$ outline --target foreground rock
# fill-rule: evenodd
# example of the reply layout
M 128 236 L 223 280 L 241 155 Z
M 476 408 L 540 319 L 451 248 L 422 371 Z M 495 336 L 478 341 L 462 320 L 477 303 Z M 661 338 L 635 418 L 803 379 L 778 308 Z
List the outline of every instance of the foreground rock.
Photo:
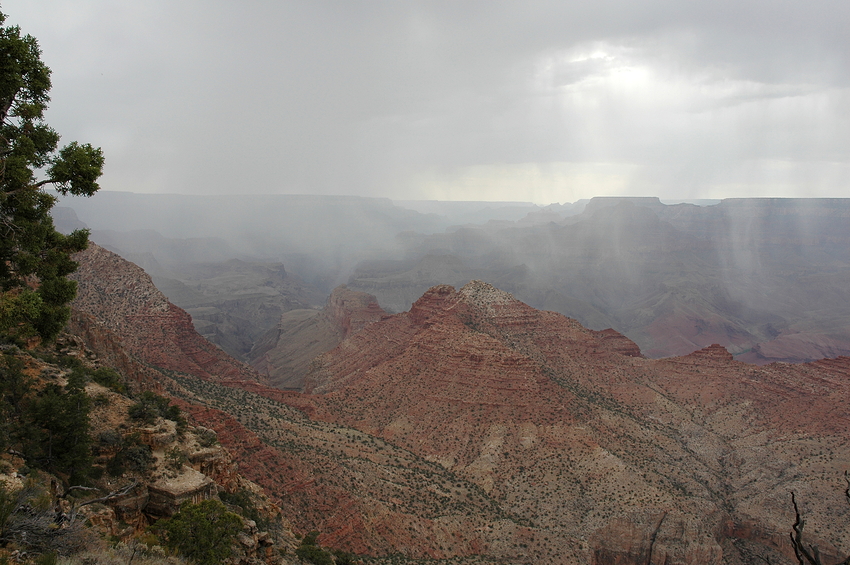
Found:
M 161 548 L 150 549 L 150 526 L 159 520 L 175 516 L 186 503 L 196 504 L 208 500 L 228 502 L 228 510 L 240 516 L 241 529 L 233 543 L 232 557 L 226 561 L 235 565 L 284 565 L 295 560 L 281 557 L 297 546 L 295 538 L 277 506 L 263 494 L 261 487 L 242 476 L 229 451 L 220 444 L 214 430 L 188 425 L 175 411 L 170 413 L 174 420 L 163 417 L 134 417 L 135 400 L 120 392 L 126 384 L 116 379 L 109 388 L 90 380 L 84 389 L 90 405 L 88 429 L 93 457 L 89 477 L 83 486 L 66 483 L 68 478 L 60 467 L 54 475 L 26 467 L 39 461 L 25 460 L 14 450 L 0 454 L 0 488 L 38 502 L 20 507 L 6 507 L 11 513 L 4 516 L 2 548 L 17 548 L 33 553 L 58 551 L 63 555 L 85 551 L 103 555 L 101 539 L 130 544 L 143 560 L 151 555 L 166 558 Z M 7 347 L 1 368 L 7 370 L 9 359 L 15 358 L 29 379 L 26 386 L 39 395 L 50 387 L 65 387 L 71 373 L 90 375 L 94 369 L 105 367 L 102 359 L 83 346 L 78 336 L 64 334 L 56 341 L 62 365 L 55 364 L 53 354 L 45 350 L 35 351 L 39 358 Z M 140 537 L 149 539 L 146 545 L 139 541 Z M 0 548 L 0 558 L 9 555 Z

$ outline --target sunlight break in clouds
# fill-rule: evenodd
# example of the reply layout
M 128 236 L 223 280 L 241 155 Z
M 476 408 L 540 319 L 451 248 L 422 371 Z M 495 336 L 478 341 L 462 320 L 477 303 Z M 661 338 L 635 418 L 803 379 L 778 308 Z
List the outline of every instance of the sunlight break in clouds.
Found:
M 507 199 L 514 187 L 539 203 L 567 201 L 599 195 L 657 195 L 662 197 L 795 196 L 803 187 L 810 196 L 838 195 L 849 184 L 848 163 L 840 161 L 840 148 L 829 147 L 838 140 L 849 141 L 847 113 L 839 109 L 847 106 L 848 90 L 807 84 L 771 84 L 735 78 L 715 69 L 681 70 L 681 66 L 625 45 L 605 45 L 597 42 L 540 58 L 531 88 L 529 112 L 543 129 L 548 127 L 561 161 L 465 167 L 450 179 L 424 181 L 425 190 L 436 198 L 449 199 L 454 194 L 486 194 Z M 810 162 L 811 157 L 839 153 L 835 162 Z

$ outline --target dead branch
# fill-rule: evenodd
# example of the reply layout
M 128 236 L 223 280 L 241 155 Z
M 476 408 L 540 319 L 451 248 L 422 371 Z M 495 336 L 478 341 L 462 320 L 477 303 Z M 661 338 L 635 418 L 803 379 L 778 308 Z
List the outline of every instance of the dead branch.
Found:
M 110 500 L 124 496 L 136 488 L 140 484 L 138 480 L 134 480 L 133 482 L 102 497 L 88 500 L 74 506 L 69 519 L 72 524 L 76 517 L 78 510 L 84 506 L 97 503 L 104 503 Z
M 792 546 L 797 560 L 800 565 L 823 565 L 821 562 L 819 552 L 816 546 L 812 546 L 813 553 L 806 548 L 803 541 L 803 530 L 806 522 L 801 517 L 793 490 L 791 493 L 792 504 L 795 512 L 795 521 L 793 525 L 793 532 L 790 534 Z
M 138 480 L 134 480 L 133 482 L 117 490 L 110 493 L 103 497 L 89 500 L 79 504 L 77 508 L 87 505 L 97 503 L 102 503 L 114 498 L 117 498 L 125 495 L 134 489 L 140 484 Z
M 59 498 L 66 499 L 72 491 L 78 490 L 87 491 L 98 491 L 99 489 L 92 487 L 87 487 L 79 485 L 75 485 L 68 488 Z
M 793 490 L 791 493 L 792 504 L 795 512 L 795 522 L 793 525 L 793 531 L 790 535 L 796 558 L 799 565 L 823 565 L 819 549 L 816 545 L 809 544 L 808 549 L 803 541 L 803 532 L 805 521 L 801 517 Z M 850 503 L 850 478 L 845 470 L 845 480 L 848 484 L 845 495 Z M 835 564 L 837 565 L 850 565 L 850 554 L 845 559 Z

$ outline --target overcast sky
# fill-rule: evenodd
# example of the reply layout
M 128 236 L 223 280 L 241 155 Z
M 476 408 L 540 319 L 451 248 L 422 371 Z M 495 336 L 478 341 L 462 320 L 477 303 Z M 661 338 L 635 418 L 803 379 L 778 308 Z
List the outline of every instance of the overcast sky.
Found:
M 8 22 L 39 38 L 44 60 L 53 70 L 52 104 L 47 118 L 67 142 L 76 140 L 104 147 L 107 168 L 101 184 L 105 190 L 199 194 L 270 193 L 352 194 L 400 199 L 517 200 L 546 204 L 602 195 L 650 195 L 670 199 L 757 196 L 850 197 L 850 3 L 846 0 L 576 1 L 371 1 L 1 0 Z

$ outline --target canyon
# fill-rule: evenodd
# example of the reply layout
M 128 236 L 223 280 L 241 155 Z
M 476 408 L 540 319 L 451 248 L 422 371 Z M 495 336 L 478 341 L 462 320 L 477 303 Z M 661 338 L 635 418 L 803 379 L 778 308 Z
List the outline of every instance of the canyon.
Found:
M 850 412 L 845 403 L 850 387 L 850 359 L 842 357 L 799 364 L 773 363 L 760 366 L 737 361 L 725 347 L 713 344 L 683 356 L 654 359 L 644 356 L 636 343 L 613 329 L 592 330 L 559 313 L 536 309 L 484 281 L 430 287 L 405 313 L 384 313 L 373 296 L 340 287 L 311 319 L 335 336 L 309 364 L 297 363 L 296 382 L 303 382 L 303 393 L 270 386 L 270 376 L 232 358 L 195 333 L 190 316 L 167 300 L 143 270 L 94 244 L 79 256 L 78 293 L 71 327 L 95 351 L 141 385 L 172 396 L 197 424 L 214 429 L 247 478 L 261 485 L 299 531 L 319 530 L 322 543 L 397 564 L 415 560 L 516 563 L 725 563 L 794 562 L 788 535 L 794 517 L 789 490 L 800 500 L 808 538 L 830 559 L 850 549 L 842 476 L 850 461 Z
M 332 290 L 340 285 L 373 296 L 386 313 L 406 312 L 426 290 L 441 283 L 459 287 L 471 280 L 484 280 L 536 308 L 560 312 L 595 330 L 613 328 L 631 339 L 651 358 L 684 355 L 718 342 L 739 360 L 751 363 L 804 362 L 850 354 L 850 221 L 850 199 L 732 199 L 697 203 L 663 203 L 657 198 L 599 198 L 545 207 L 519 203 L 390 202 L 383 199 L 279 196 L 203 200 L 187 196 L 107 194 L 55 210 L 57 224 L 66 231 L 83 225 L 92 228 L 92 240 L 142 266 L 173 303 L 191 312 L 196 330 L 239 360 L 253 363 L 274 357 L 274 332 L 286 336 L 321 310 Z M 327 326 L 315 339 L 331 345 L 337 338 Z

